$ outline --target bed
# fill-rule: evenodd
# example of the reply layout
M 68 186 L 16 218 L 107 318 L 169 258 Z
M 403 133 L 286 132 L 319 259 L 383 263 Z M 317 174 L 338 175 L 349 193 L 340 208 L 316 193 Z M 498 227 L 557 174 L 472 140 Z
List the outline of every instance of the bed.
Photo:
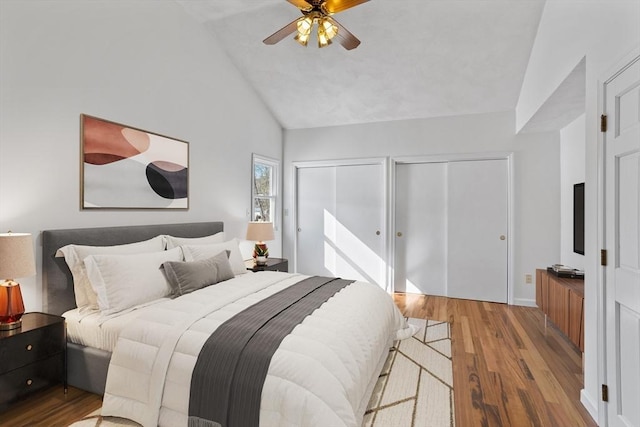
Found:
M 219 252 L 215 258 L 220 261 L 218 274 L 229 266 L 235 273 L 213 286 L 186 292 L 181 296 L 164 296 L 129 310 L 111 312 L 106 300 L 119 302 L 117 298 L 106 297 L 96 287 L 101 313 L 82 314 L 74 290 L 73 276 L 59 250 L 68 245 L 106 246 L 132 244 L 164 235 L 182 237 L 186 242 L 223 232 L 222 222 L 194 223 L 43 231 L 43 260 L 44 309 L 48 312 L 67 316 L 69 336 L 79 338 L 68 344 L 68 384 L 104 395 L 103 414 L 133 419 L 143 425 L 189 426 L 250 425 L 281 426 L 359 426 L 375 383 L 393 341 L 413 334 L 388 295 L 378 287 L 367 283 L 318 278 L 278 272 L 239 273 L 231 250 Z M 271 356 L 251 355 L 259 359 L 244 359 L 234 356 L 227 347 L 237 347 L 243 333 L 248 340 L 260 337 L 264 329 L 240 333 L 229 325 L 244 327 L 251 323 L 268 324 L 260 319 L 265 309 L 300 319 L 273 345 L 265 341 L 246 341 L 255 351 L 245 353 L 262 353 L 264 348 L 273 347 Z M 210 360 L 232 362 L 235 371 L 249 370 L 264 364 L 263 381 L 257 389 L 251 376 L 232 386 L 215 374 L 212 384 L 200 380 L 209 365 L 202 349 L 210 346 L 218 351 Z M 86 258 L 87 271 L 102 280 L 123 283 L 122 268 L 104 267 L 114 259 L 138 266 L 157 255 L 145 254 L 123 256 L 99 255 Z M 169 252 L 179 253 L 191 263 L 176 259 L 162 263 L 190 269 L 214 258 L 194 256 L 218 248 L 214 245 L 193 246 L 188 243 L 166 251 L 160 256 L 173 257 Z M 211 401 L 226 417 L 219 423 L 210 421 Z M 134 295 L 145 279 L 132 274 L 131 288 Z M 295 294 L 296 305 L 283 305 L 281 294 Z M 98 339 L 91 332 L 92 328 L 107 330 Z M 300 313 L 291 315 L 301 304 L 311 315 Z M 220 399 L 217 389 L 233 390 Z M 262 334 L 271 338 L 273 330 Z M 218 342 L 208 345 L 216 335 Z
M 43 310 L 48 313 L 60 315 L 76 307 L 72 275 L 64 259 L 56 256 L 58 249 L 68 244 L 91 245 L 120 245 L 149 239 L 158 235 L 167 234 L 185 237 L 200 237 L 224 231 L 223 222 L 203 222 L 194 223 L 150 225 L 48 230 L 42 232 L 43 294 Z M 110 352 L 68 342 L 67 350 L 68 384 L 98 394 L 104 393 L 106 379 L 109 361 L 111 356 Z

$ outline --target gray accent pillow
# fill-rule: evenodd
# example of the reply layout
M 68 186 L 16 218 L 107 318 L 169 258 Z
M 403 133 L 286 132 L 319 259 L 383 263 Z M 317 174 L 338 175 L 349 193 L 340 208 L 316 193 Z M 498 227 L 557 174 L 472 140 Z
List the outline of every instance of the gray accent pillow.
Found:
M 172 290 L 172 295 L 176 297 L 187 294 L 194 291 L 235 277 L 228 259 L 230 251 L 222 251 L 216 256 L 202 260 L 186 262 L 180 261 L 170 261 L 162 263 L 162 268 Z

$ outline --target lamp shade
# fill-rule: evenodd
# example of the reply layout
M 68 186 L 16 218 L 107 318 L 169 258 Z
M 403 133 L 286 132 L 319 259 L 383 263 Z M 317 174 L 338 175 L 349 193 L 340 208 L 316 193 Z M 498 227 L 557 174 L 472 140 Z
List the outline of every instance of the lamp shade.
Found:
M 248 223 L 246 238 L 247 240 L 263 242 L 275 239 L 273 226 L 272 222 L 253 221 Z
M 7 279 L 12 279 L 32 276 L 36 274 L 34 252 L 31 233 L 0 233 L 0 281 Z

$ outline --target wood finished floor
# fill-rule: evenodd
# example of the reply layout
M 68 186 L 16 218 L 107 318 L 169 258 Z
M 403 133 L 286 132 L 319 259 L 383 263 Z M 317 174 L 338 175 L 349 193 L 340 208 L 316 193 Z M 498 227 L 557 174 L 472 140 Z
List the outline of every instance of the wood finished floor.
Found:
M 456 427 L 523 426 L 537 426 L 546 427 L 597 426 L 579 402 L 579 395 L 582 384 L 581 353 L 552 326 L 545 330 L 543 315 L 538 309 L 464 300 L 396 293 L 394 300 L 405 316 L 447 321 L 452 324 L 453 365 L 456 415 Z M 62 427 L 80 419 L 101 406 L 101 397 L 71 387 L 65 396 L 61 386 L 46 390 L 18 403 L 0 415 L 0 426 L 21 427 L 25 426 Z
M 450 321 L 452 328 L 452 345 L 456 426 L 504 426 L 579 427 L 596 425 L 579 401 L 580 391 L 583 386 L 581 353 L 554 326 L 544 327 L 544 316 L 538 308 L 523 307 L 466 300 L 407 294 L 395 294 L 394 299 L 405 316 Z

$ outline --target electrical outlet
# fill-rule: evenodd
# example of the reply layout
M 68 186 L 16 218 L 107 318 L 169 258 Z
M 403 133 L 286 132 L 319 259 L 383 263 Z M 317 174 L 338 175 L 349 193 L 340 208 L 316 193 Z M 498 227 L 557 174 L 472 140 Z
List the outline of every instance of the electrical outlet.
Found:
M 528 284 L 532 284 L 532 275 L 530 274 L 526 274 L 525 277 L 525 283 Z

